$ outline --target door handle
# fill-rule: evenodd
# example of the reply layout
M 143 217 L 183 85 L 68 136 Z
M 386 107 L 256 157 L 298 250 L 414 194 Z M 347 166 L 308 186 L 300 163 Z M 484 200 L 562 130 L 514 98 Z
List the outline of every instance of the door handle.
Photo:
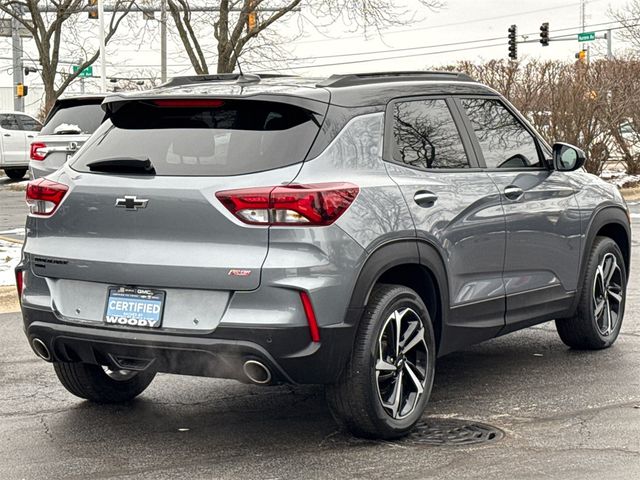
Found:
M 34 138 L 34 135 L 27 135 L 28 138 Z
M 7 133 L 5 133 L 4 136 L 7 137 L 11 137 L 11 134 Z
M 511 185 L 504 188 L 504 196 L 509 199 L 514 201 L 519 199 L 524 193 L 524 192 L 521 188 L 516 186 Z
M 421 207 L 427 208 L 432 207 L 438 198 L 433 192 L 421 190 L 415 193 L 414 198 L 415 203 Z

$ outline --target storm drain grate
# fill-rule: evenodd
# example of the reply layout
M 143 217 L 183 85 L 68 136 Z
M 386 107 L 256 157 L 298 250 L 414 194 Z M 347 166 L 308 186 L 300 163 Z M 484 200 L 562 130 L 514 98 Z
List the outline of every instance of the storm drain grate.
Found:
M 442 419 L 434 418 L 421 421 L 415 426 L 413 431 L 406 437 L 406 441 L 413 443 L 432 445 L 442 445 L 447 446 L 468 445 L 494 442 L 503 438 L 504 434 L 501 430 L 489 425 L 471 421 L 452 419 Z

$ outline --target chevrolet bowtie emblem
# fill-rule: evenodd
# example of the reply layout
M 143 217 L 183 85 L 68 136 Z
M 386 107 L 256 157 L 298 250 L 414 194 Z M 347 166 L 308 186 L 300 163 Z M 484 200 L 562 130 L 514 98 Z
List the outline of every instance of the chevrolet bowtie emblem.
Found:
M 149 200 L 147 199 L 139 199 L 135 196 L 125 196 L 122 198 L 117 198 L 115 204 L 116 207 L 120 207 L 124 208 L 128 210 L 136 210 L 140 208 L 146 208 Z

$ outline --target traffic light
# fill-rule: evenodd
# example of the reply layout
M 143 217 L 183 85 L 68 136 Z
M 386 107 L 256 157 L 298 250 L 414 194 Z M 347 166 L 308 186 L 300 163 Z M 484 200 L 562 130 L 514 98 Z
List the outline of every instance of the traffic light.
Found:
M 89 19 L 98 19 L 99 17 L 98 8 L 97 4 L 99 0 L 88 0 L 88 5 L 89 9 L 88 16 Z
M 18 83 L 16 86 L 16 97 L 23 97 L 27 95 L 28 93 L 28 86 L 21 84 L 23 83 Z
M 517 33 L 517 27 L 515 24 L 510 26 L 508 30 L 509 34 L 508 36 L 509 54 L 509 58 L 513 60 L 517 60 L 517 43 L 516 39 Z
M 549 45 L 549 24 L 550 23 L 546 22 L 540 26 L 540 43 L 541 43 L 543 47 Z
M 575 58 L 582 62 L 586 62 L 587 56 L 587 51 L 588 50 L 584 49 L 575 54 Z
M 251 32 L 256 29 L 258 21 L 257 13 L 255 10 L 255 0 L 251 0 L 248 5 L 249 10 L 247 18 L 247 28 L 249 32 Z

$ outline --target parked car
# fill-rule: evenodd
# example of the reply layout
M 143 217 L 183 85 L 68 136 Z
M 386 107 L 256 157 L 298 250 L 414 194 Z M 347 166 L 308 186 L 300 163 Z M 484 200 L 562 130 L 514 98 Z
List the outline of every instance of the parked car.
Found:
M 105 96 L 104 94 L 93 94 L 91 95 L 76 95 L 58 99 L 48 114 L 41 132 L 30 144 L 30 158 L 29 167 L 34 179 L 46 176 L 56 171 L 76 152 L 80 149 L 85 142 L 103 121 L 105 113 L 100 106 Z
M 142 393 L 158 372 L 225 377 L 258 384 L 326 384 L 329 407 L 338 421 L 358 436 L 392 438 L 407 434 L 421 417 L 432 388 L 436 358 L 479 342 L 554 319 L 561 339 L 573 349 L 603 349 L 615 343 L 623 320 L 630 254 L 629 213 L 618 189 L 583 171 L 584 153 L 568 144 L 547 145 L 515 108 L 495 91 L 462 74 L 417 72 L 333 76 L 325 80 L 228 75 L 181 78 L 153 91 L 108 95 L 103 104 L 107 118 L 75 158 L 56 173 L 28 184 L 29 213 L 23 257 L 16 271 L 26 335 L 35 353 L 51 363 L 61 383 L 76 396 L 96 402 L 125 402 Z
M 29 146 L 31 140 L 43 126 L 36 118 L 21 112 L 0 112 L 0 167 L 9 178 L 17 180 L 23 178 L 27 171 L 29 163 Z

